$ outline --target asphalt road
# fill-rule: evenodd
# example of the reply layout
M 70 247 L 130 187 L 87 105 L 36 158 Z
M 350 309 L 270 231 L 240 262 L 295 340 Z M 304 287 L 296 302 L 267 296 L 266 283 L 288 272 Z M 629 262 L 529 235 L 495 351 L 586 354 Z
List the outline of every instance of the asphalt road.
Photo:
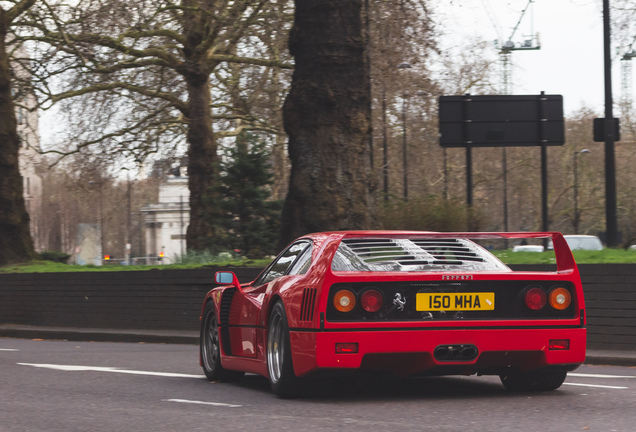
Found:
M 250 374 L 237 384 L 208 383 L 199 368 L 197 346 L 186 345 L 77 342 L 0 339 L 0 431 L 110 431 L 285 430 L 399 431 L 407 430 L 446 431 L 635 431 L 636 425 L 636 367 L 583 366 L 570 375 L 560 390 L 546 393 L 511 393 L 505 390 L 497 377 L 447 377 L 398 380 L 344 380 L 327 392 L 302 399 L 280 400 L 272 394 L 265 379 Z

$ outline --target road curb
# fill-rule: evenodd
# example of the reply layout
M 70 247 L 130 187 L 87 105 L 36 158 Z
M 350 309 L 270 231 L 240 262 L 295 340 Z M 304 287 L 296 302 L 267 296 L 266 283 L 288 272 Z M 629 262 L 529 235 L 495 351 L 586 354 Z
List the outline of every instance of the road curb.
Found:
M 636 367 L 636 357 L 609 356 L 588 354 L 586 357 L 585 364 L 588 365 L 600 365 L 619 366 Z
M 186 344 L 197 345 L 199 342 L 199 337 L 194 335 L 178 335 L 170 334 L 162 335 L 146 333 L 133 333 L 124 331 L 120 332 L 114 331 L 78 331 L 74 332 L 65 330 L 47 329 L 0 329 L 0 338 L 36 339 L 49 340 L 60 340 L 90 342 L 113 342 L 136 343 L 177 344 Z

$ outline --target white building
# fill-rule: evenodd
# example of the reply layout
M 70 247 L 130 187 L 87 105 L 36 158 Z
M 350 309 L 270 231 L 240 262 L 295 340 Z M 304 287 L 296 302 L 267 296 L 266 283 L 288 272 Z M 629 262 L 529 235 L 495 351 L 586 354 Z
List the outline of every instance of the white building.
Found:
M 188 177 L 170 176 L 165 183 L 161 184 L 159 188 L 159 203 L 147 205 L 139 210 L 144 216 L 144 225 L 146 252 L 145 256 L 149 258 L 149 264 L 159 257 L 163 256 L 161 262 L 168 264 L 173 263 L 176 255 L 180 256 L 186 253 L 186 233 L 189 222 L 190 211 L 189 200 Z
M 23 183 L 23 194 L 26 209 L 30 217 L 31 235 L 34 241 L 36 250 L 42 250 L 38 242 L 39 237 L 37 231 L 40 224 L 42 205 L 42 189 L 43 159 L 41 153 L 38 126 L 39 115 L 37 109 L 34 109 L 36 102 L 35 98 L 31 93 L 15 102 L 15 110 L 17 125 L 17 131 L 20 139 L 19 162 L 19 168 Z

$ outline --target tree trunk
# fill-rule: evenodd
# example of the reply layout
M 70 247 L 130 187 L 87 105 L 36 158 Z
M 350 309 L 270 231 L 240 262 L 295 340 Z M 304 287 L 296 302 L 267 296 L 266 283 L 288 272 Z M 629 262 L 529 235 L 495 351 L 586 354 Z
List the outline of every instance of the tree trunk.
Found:
M 292 164 L 289 190 L 283 212 L 283 231 L 280 244 L 285 244 L 297 236 L 316 231 L 374 228 L 375 222 L 374 184 L 370 166 L 369 145 L 371 118 L 370 83 L 365 53 L 366 45 L 362 10 L 363 0 L 296 0 L 295 22 L 290 37 L 290 52 L 296 58 L 291 90 L 284 104 L 284 125 L 289 137 L 289 154 Z
M 212 122 L 210 108 L 211 96 L 208 75 L 202 74 L 198 77 L 187 76 L 189 99 L 189 126 L 187 138 L 189 144 L 188 159 L 188 171 L 190 195 L 190 220 L 186 236 L 188 250 L 199 251 L 214 247 L 215 230 L 214 225 L 215 218 L 212 194 L 215 181 L 217 158 L 217 149 L 215 137 L 212 128 Z
M 11 72 L 5 42 L 9 24 L 4 10 L 0 7 L 0 265 L 15 262 L 25 261 L 35 258 L 35 253 L 29 227 L 29 216 L 26 210 L 23 195 L 22 178 L 19 171 L 19 152 L 20 142 L 17 132 L 17 127 L 11 91 Z

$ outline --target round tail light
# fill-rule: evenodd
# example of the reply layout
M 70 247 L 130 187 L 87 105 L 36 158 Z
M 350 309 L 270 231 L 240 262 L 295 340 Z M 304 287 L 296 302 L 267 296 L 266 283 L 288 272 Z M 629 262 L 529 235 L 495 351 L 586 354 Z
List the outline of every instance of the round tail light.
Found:
M 347 289 L 343 289 L 336 292 L 333 298 L 333 305 L 336 310 L 340 312 L 349 312 L 355 307 L 356 303 L 356 299 L 355 294 L 351 291 Z
M 374 289 L 368 289 L 362 293 L 360 300 L 360 304 L 365 311 L 372 313 L 377 312 L 383 305 L 383 299 L 382 295 L 378 290 Z
M 529 289 L 528 289 L 524 295 L 524 302 L 527 307 L 532 310 L 539 310 L 543 308 L 546 304 L 547 298 L 546 294 L 544 290 L 538 287 L 534 287 Z
M 564 310 L 570 305 L 571 301 L 571 296 L 570 292 L 566 289 L 562 287 L 558 287 L 553 289 L 552 289 L 549 295 L 549 303 L 551 307 L 557 310 Z

